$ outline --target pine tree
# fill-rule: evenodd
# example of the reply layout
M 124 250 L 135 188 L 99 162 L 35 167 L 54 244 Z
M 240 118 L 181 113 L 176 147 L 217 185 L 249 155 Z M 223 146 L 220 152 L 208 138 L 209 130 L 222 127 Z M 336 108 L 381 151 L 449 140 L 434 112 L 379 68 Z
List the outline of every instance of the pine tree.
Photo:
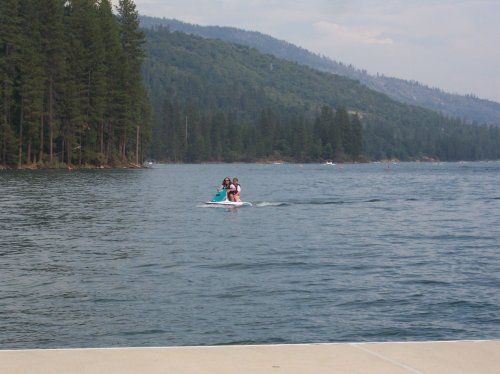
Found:
M 58 113 L 60 112 L 62 95 L 64 84 L 64 77 L 66 69 L 66 61 L 67 53 L 64 24 L 64 0 L 48 0 L 43 3 L 40 14 L 43 21 L 41 24 L 41 35 L 42 49 L 44 53 L 43 63 L 46 77 L 45 97 L 48 132 L 48 144 L 49 164 L 55 163 L 54 154 L 55 140 L 58 134 L 59 124 L 59 118 Z
M 15 93 L 18 76 L 17 67 L 20 60 L 20 52 L 22 41 L 22 20 L 20 16 L 19 4 L 19 0 L 2 0 L 0 3 L 0 164 L 11 164 L 15 162 L 16 146 L 19 134 L 16 130 L 14 122 L 19 119 L 18 113 L 20 104 L 16 100 Z
M 119 26 L 113 13 L 111 4 L 109 0 L 101 0 L 99 6 L 98 12 L 105 56 L 104 77 L 103 82 L 106 95 L 102 100 L 104 105 L 103 110 L 99 119 L 99 134 L 98 139 L 101 161 L 107 163 L 113 158 L 112 151 L 115 147 L 115 137 L 114 133 L 118 118 L 121 112 L 122 108 L 120 104 L 121 92 L 121 66 L 123 59 L 123 54 L 120 41 L 119 30 Z
M 60 114 L 61 156 L 61 161 L 69 165 L 73 164 L 75 160 L 73 156 L 73 151 L 81 152 L 81 144 L 79 141 L 79 133 L 81 130 L 84 122 L 83 107 L 85 100 L 85 88 L 86 64 L 88 57 L 81 35 L 82 30 L 84 26 L 80 22 L 79 17 L 84 14 L 85 4 L 85 0 L 70 0 L 65 5 L 65 15 L 64 19 L 65 27 L 65 42 L 67 53 L 67 69 L 65 69 L 63 79 L 65 83 L 62 92 L 62 98 L 61 103 L 62 109 Z M 76 163 L 80 158 L 78 156 Z
M 125 161 L 127 152 L 127 138 L 134 129 L 138 126 L 140 127 L 145 125 L 140 117 L 142 104 L 146 100 L 142 96 L 146 94 L 140 90 L 141 80 L 141 74 L 140 69 L 145 56 L 141 45 L 145 42 L 145 35 L 139 28 L 138 12 L 136 10 L 135 4 L 130 0 L 120 0 L 117 7 L 121 46 L 123 53 L 121 84 L 120 91 L 121 93 L 120 98 L 123 105 L 118 125 L 119 129 L 119 150 L 122 161 Z
M 78 164 L 85 163 L 89 158 L 94 160 L 98 129 L 98 122 L 102 115 L 104 104 L 105 88 L 103 83 L 104 77 L 104 64 L 105 60 L 104 49 L 98 15 L 98 9 L 94 0 L 72 0 L 71 4 L 69 22 L 71 26 L 71 43 L 72 47 L 71 60 L 71 69 L 75 91 L 73 98 L 77 104 L 75 108 L 72 126 L 75 147 L 78 151 Z
M 350 125 L 348 112 L 345 107 L 341 107 L 336 109 L 334 121 L 334 125 L 332 131 L 332 136 L 334 139 L 333 143 L 332 141 L 333 151 L 335 155 L 335 159 L 341 161 L 344 157 L 345 151 L 344 146 L 349 144 L 348 143 L 350 135 Z
M 44 90 L 46 79 L 43 63 L 43 52 L 41 48 L 42 43 L 41 28 L 42 17 L 41 16 L 42 3 L 34 1 L 22 1 L 20 12 L 22 13 L 23 32 L 24 37 L 20 53 L 21 59 L 18 65 L 20 76 L 19 94 L 21 105 L 21 120 L 19 126 L 19 132 L 25 135 L 18 140 L 21 142 L 27 142 L 26 159 L 28 163 L 36 163 L 39 159 L 42 163 L 44 155 L 44 136 L 45 130 L 44 115 Z M 18 165 L 22 165 L 22 154 L 19 155 Z
M 314 132 L 319 146 L 318 149 L 321 158 L 326 159 L 334 159 L 334 153 L 332 144 L 336 141 L 337 136 L 334 126 L 335 126 L 334 115 L 332 108 L 328 106 L 323 106 L 320 114 L 315 123 L 315 127 Z
M 210 133 L 210 143 L 212 147 L 211 158 L 216 161 L 221 161 L 225 153 L 224 150 L 224 135 L 227 125 L 227 121 L 226 117 L 223 112 L 218 111 L 215 115 L 212 115 L 209 123 Z
M 262 110 L 257 124 L 257 157 L 266 157 L 272 154 L 272 143 L 274 132 L 275 124 L 275 120 L 274 115 L 271 109 L 267 108 Z
M 352 124 L 351 122 L 352 130 L 352 138 L 351 151 L 350 153 L 351 157 L 354 161 L 358 160 L 361 155 L 363 149 L 362 126 L 360 119 L 357 113 L 352 117 Z

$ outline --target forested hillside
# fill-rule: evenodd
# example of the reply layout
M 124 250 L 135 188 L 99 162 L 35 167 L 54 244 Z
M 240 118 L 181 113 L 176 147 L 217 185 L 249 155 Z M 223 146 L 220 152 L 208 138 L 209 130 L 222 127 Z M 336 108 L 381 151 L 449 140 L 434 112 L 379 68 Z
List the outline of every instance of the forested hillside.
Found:
M 155 159 L 177 161 L 249 161 L 267 159 L 286 159 L 296 161 L 314 161 L 333 159 L 338 161 L 395 158 L 403 160 L 422 159 L 459 160 L 500 159 L 500 128 L 469 125 L 458 119 L 451 119 L 426 109 L 399 103 L 382 94 L 369 89 L 357 81 L 309 68 L 268 55 L 248 47 L 176 32 L 161 27 L 153 30 L 146 30 L 147 44 L 147 58 L 144 65 L 144 79 L 152 99 L 155 117 L 151 154 Z
M 144 54 L 142 47 L 144 35 L 139 29 L 138 14 L 132 1 L 120 0 L 114 15 L 110 0 L 73 0 L 69 1 L 49 0 L 1 0 L 0 8 L 0 165 L 22 167 L 56 167 L 66 165 L 115 165 L 141 161 L 144 144 L 148 143 L 150 136 L 150 106 L 142 83 L 141 70 Z
M 141 31 L 134 3 L 130 0 L 119 0 L 114 15 L 110 0 L 75 0 L 67 1 L 3 0 L 0 4 L 0 167 L 57 167 L 70 165 L 115 166 L 141 162 L 145 156 L 164 161 L 186 162 L 283 160 L 309 162 L 326 160 L 357 161 L 397 158 L 403 160 L 431 159 L 450 160 L 500 159 L 500 127 L 471 126 L 460 119 L 454 119 L 423 108 L 400 103 L 354 80 L 287 61 L 246 46 L 175 32 L 163 27 Z
M 437 88 L 431 88 L 413 81 L 409 81 L 380 75 L 370 75 L 365 71 L 330 59 L 313 53 L 289 43 L 258 32 L 244 30 L 228 27 L 194 25 L 171 19 L 140 16 L 141 24 L 145 29 L 161 25 L 170 28 L 171 31 L 180 31 L 209 38 L 224 40 L 255 48 L 263 53 L 269 54 L 323 71 L 329 72 L 357 80 L 376 91 L 384 93 L 396 100 L 401 102 L 426 108 L 442 113 L 447 116 L 463 118 L 470 122 L 500 126 L 500 103 L 477 98 L 472 95 L 460 95 L 447 93 Z

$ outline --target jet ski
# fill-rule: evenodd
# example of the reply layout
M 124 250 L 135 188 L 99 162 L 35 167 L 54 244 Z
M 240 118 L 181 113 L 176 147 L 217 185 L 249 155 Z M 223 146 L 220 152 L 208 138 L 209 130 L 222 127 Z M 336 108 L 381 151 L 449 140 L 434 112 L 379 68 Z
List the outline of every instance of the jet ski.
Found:
M 234 207 L 251 206 L 253 205 L 249 202 L 238 201 L 234 202 L 227 199 L 227 191 L 224 189 L 220 189 L 211 200 L 205 203 L 206 204 L 215 206 L 228 207 Z

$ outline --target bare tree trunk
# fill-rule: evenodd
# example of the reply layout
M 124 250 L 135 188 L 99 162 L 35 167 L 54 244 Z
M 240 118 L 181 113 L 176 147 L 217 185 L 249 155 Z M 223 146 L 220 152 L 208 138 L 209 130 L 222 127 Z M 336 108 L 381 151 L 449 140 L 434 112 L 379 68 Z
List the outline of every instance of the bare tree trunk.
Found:
M 108 131 L 108 137 L 106 147 L 106 164 L 110 163 L 109 162 L 109 157 L 111 149 L 111 144 L 113 141 L 114 136 L 113 131 L 113 126 L 110 122 L 108 125 L 109 126 Z
M 27 156 L 27 163 L 30 164 L 31 164 L 31 137 L 28 143 Z
M 122 162 L 125 162 L 126 160 L 126 133 L 124 129 L 123 136 L 121 142 L 121 154 Z
M 104 121 L 102 117 L 101 116 L 100 129 L 99 133 L 100 143 L 100 153 L 103 154 L 104 154 Z
M 63 140 L 62 140 L 60 161 L 62 163 L 64 163 L 65 149 L 65 138 L 63 135 Z
M 44 140 L 44 118 L 43 114 L 41 114 L 40 119 L 40 141 L 39 160 L 41 162 L 43 162 L 43 158 Z
M 53 124 L 53 83 L 52 79 L 50 79 L 49 92 L 49 106 L 48 110 L 49 114 L 48 121 L 49 119 L 49 160 L 52 165 L 53 161 L 53 131 L 54 133 Z
M 138 125 L 136 128 L 136 164 L 139 165 L 139 142 L 140 128 Z
M 84 130 L 83 128 L 82 131 L 79 136 L 79 148 L 78 146 L 79 152 L 79 164 L 81 167 L 82 163 L 82 133 Z
M 23 120 L 24 116 L 23 115 L 24 99 L 21 99 L 21 108 L 20 127 L 19 139 L 18 152 L 18 168 L 22 168 L 22 162 L 23 142 Z
M 70 139 L 67 138 L 66 141 L 67 160 L 67 165 L 70 166 L 71 166 L 71 162 L 72 154 L 71 156 L 72 151 L 71 147 L 71 143 Z

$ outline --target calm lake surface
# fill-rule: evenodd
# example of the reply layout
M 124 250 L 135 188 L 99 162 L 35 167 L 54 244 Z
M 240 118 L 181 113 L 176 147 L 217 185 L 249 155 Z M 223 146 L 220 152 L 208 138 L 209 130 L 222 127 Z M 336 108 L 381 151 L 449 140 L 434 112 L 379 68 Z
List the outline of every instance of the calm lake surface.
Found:
M 324 165 L 160 165 L 144 170 L 43 171 L 0 171 L 0 349 L 74 347 L 207 345 L 234 344 L 432 340 L 500 338 L 500 163 L 410 163 L 406 164 Z M 209 200 L 225 176 L 240 178 L 243 200 L 252 202 L 255 206 L 233 209 L 204 207 L 203 202 Z

